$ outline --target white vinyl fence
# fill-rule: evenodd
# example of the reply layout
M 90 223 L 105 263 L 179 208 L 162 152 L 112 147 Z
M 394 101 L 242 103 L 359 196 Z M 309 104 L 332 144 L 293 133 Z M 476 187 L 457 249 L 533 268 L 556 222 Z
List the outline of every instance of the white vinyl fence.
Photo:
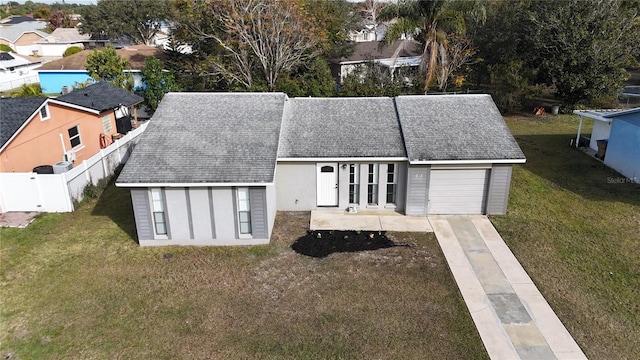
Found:
M 84 188 L 90 183 L 97 185 L 100 180 L 111 176 L 119 165 L 126 162 L 137 139 L 146 129 L 147 124 L 144 123 L 95 155 L 79 164 L 75 164 L 73 169 L 61 174 L 13 173 L 0 173 L 0 212 L 14 211 L 37 212 L 72 212 L 74 209 L 73 202 L 82 200 Z

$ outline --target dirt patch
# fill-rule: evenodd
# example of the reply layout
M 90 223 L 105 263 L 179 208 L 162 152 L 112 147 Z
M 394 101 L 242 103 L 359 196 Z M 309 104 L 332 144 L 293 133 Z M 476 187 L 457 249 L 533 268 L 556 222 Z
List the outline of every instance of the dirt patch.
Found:
M 374 250 L 399 246 L 407 246 L 409 245 L 395 243 L 386 236 L 386 232 L 382 231 L 339 231 L 318 230 L 314 231 L 308 231 L 306 235 L 297 239 L 291 246 L 295 252 L 312 257 L 321 258 L 325 257 L 333 253 L 344 252 L 357 252 L 369 250 Z

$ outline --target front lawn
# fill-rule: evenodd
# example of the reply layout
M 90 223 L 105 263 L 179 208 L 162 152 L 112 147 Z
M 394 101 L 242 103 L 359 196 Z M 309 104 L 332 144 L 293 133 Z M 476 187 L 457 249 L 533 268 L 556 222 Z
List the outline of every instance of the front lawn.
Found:
M 514 167 L 508 214 L 490 218 L 495 226 L 557 314 L 589 358 L 596 359 L 637 359 L 640 352 L 640 185 L 630 183 L 600 162 L 569 146 L 570 139 L 575 137 L 578 126 L 578 117 L 566 115 L 553 117 L 511 117 L 506 120 L 527 158 L 527 164 Z
M 130 236 L 135 233 L 128 191 L 109 186 L 98 201 L 83 204 L 74 214 L 45 214 L 25 229 L 1 229 L 0 276 L 2 287 L 0 310 L 0 356 L 15 359 L 318 359 L 484 359 L 486 353 L 433 234 L 387 233 L 390 240 L 412 246 L 398 246 L 369 251 L 336 253 L 320 258 L 297 254 L 289 246 L 307 233 L 309 214 L 279 213 L 271 245 L 255 247 L 184 248 L 140 248 Z

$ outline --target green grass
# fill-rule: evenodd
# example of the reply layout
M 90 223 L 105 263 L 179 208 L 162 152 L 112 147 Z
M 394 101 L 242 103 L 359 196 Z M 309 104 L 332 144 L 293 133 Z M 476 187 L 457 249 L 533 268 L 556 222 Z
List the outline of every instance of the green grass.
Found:
M 135 230 L 128 191 L 109 186 L 99 199 L 83 203 L 73 214 L 44 214 L 25 229 L 0 229 L 0 284 L 0 357 L 11 353 L 14 359 L 175 359 L 205 358 L 210 359 L 341 359 L 390 358 L 479 359 L 488 358 L 433 234 L 401 233 L 388 234 L 392 239 L 414 245 L 366 252 L 334 254 L 324 259 L 316 259 L 294 253 L 288 246 L 307 231 L 309 213 L 279 213 L 270 246 L 197 248 L 187 247 L 141 248 L 132 239 Z
M 640 349 L 640 185 L 625 182 L 623 177 L 597 160 L 568 145 L 569 141 L 577 133 L 578 117 L 569 115 L 545 118 L 513 117 L 506 120 L 527 158 L 527 164 L 514 167 L 508 214 L 491 218 L 495 226 L 575 339 L 590 359 L 637 359 Z M 588 123 L 586 134 L 591 131 Z

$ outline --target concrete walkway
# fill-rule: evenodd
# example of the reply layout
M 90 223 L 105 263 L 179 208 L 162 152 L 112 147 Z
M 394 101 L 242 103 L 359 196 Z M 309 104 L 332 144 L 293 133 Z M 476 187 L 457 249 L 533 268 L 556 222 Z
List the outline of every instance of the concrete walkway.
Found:
M 429 220 L 487 351 L 491 359 L 587 359 L 582 351 L 560 321 L 490 222 L 485 216 L 429 216 Z
M 425 217 L 413 217 L 393 212 L 385 211 L 360 211 L 357 213 L 348 213 L 348 211 L 323 209 L 311 211 L 310 230 L 357 230 L 380 231 L 419 232 L 433 232 L 429 220 Z

